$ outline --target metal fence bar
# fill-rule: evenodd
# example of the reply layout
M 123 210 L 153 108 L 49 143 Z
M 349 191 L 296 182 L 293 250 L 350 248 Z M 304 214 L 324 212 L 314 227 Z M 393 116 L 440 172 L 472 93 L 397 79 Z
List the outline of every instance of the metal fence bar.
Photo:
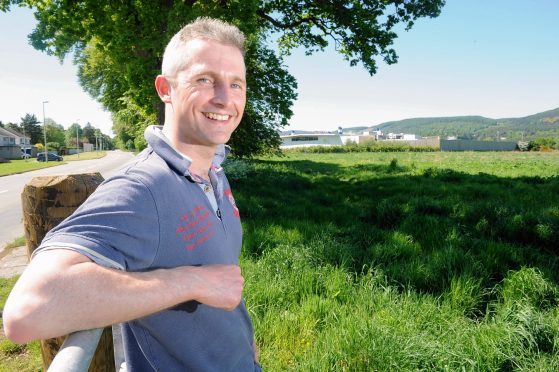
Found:
M 87 371 L 91 362 L 103 331 L 103 328 L 80 331 L 70 334 L 66 339 L 48 369 L 48 372 L 80 372 Z

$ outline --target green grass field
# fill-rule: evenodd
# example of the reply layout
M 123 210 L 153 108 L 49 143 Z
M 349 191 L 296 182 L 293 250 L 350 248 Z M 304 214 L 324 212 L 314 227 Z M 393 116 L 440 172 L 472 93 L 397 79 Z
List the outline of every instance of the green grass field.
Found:
M 559 369 L 559 315 L 557 310 L 559 269 L 559 158 L 556 153 L 380 153 L 312 154 L 290 153 L 287 157 L 262 159 L 243 164 L 232 164 L 232 184 L 244 224 L 243 270 L 246 280 L 246 301 L 255 322 L 255 330 L 264 368 L 271 371 L 290 370 L 321 371 L 462 370 L 500 371 L 515 369 L 549 371 Z
M 284 157 L 265 158 L 249 161 L 233 161 L 225 165 L 243 221 L 244 241 L 241 264 L 246 281 L 245 300 L 253 319 L 263 367 L 269 371 L 506 371 L 515 370 L 548 371 L 559 370 L 559 156 L 555 153 L 403 153 L 289 154 Z

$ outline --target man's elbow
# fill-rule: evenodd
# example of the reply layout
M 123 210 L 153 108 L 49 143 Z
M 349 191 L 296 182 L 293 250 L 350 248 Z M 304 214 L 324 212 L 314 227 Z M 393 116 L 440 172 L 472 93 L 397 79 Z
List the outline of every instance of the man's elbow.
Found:
M 17 289 L 18 283 L 8 298 L 5 305 L 2 316 L 5 335 L 11 340 L 16 343 L 25 343 L 33 340 L 45 338 L 43 333 L 51 326 L 45 317 L 44 301 L 39 300 L 37 296 L 30 295 L 27 291 L 21 291 Z
M 2 314 L 3 318 L 3 326 L 4 332 L 7 338 L 16 343 L 21 344 L 40 338 L 35 334 L 38 329 L 29 318 L 30 317 L 20 316 L 21 313 L 14 309 L 7 307 Z

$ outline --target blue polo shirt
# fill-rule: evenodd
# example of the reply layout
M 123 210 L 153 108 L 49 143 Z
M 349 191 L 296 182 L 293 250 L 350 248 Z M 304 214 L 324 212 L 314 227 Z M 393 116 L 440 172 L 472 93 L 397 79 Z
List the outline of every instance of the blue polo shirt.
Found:
M 215 197 L 214 206 L 189 172 L 190 161 L 176 152 L 164 137 L 159 126 L 146 128 L 145 136 L 149 146 L 119 173 L 103 182 L 91 196 L 69 217 L 48 233 L 34 254 L 50 249 L 69 249 L 77 251 L 103 266 L 134 272 L 181 266 L 216 264 L 238 264 L 242 240 L 240 216 L 228 182 L 220 164 L 226 158 L 226 147 L 219 146 L 210 171 L 210 178 Z M 122 325 L 127 369 L 133 371 L 252 371 L 258 368 L 254 360 L 252 323 L 243 301 L 236 309 L 230 312 L 191 301 Z

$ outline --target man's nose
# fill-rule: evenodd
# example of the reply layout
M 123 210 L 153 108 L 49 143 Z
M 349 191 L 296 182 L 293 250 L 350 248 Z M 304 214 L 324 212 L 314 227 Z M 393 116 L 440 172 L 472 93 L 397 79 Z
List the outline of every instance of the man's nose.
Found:
M 217 105 L 223 106 L 227 106 L 231 101 L 232 88 L 227 84 L 216 84 L 214 87 L 214 95 L 212 101 Z

